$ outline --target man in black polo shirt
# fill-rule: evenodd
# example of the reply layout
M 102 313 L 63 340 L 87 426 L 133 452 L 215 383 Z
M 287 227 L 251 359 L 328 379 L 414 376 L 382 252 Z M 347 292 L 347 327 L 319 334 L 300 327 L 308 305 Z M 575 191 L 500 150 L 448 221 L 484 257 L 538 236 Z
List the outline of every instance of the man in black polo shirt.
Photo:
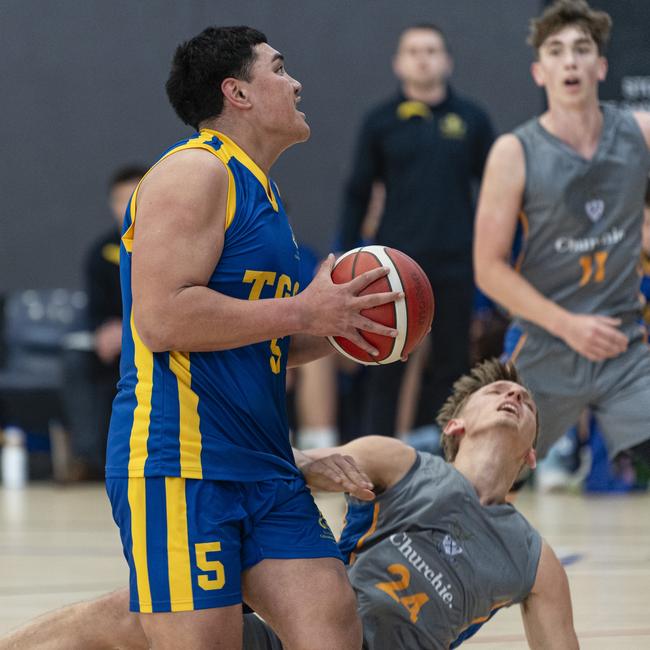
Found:
M 74 459 L 67 478 L 72 481 L 103 479 L 104 473 L 106 442 L 112 402 L 115 396 L 119 373 L 122 325 L 122 305 L 119 262 L 122 225 L 127 204 L 146 169 L 138 165 L 129 165 L 116 170 L 109 182 L 109 205 L 113 223 L 107 231 L 95 240 L 85 255 L 84 270 L 85 287 L 88 295 L 87 324 L 93 335 L 94 345 L 92 351 L 70 350 L 65 357 L 65 386 L 63 395 L 71 437 L 72 452 Z
M 361 225 L 367 210 L 373 184 L 378 181 L 385 185 L 386 195 L 383 213 L 375 238 L 377 243 L 399 249 L 411 256 L 422 266 L 431 281 L 436 302 L 431 351 L 423 372 L 421 392 L 414 423 L 415 427 L 432 424 L 430 414 L 437 411 L 448 395 L 453 381 L 469 368 L 469 329 L 474 289 L 471 257 L 475 185 L 480 179 L 488 151 L 494 139 L 494 131 L 488 115 L 475 104 L 456 94 L 448 84 L 452 63 L 444 34 L 436 25 L 421 24 L 407 28 L 401 35 L 392 67 L 402 87 L 396 95 L 370 112 L 365 119 L 359 138 L 352 175 L 347 185 L 340 232 L 343 251 L 359 245 Z M 403 364 L 369 368 L 360 435 L 394 435 L 397 403 L 404 370 Z

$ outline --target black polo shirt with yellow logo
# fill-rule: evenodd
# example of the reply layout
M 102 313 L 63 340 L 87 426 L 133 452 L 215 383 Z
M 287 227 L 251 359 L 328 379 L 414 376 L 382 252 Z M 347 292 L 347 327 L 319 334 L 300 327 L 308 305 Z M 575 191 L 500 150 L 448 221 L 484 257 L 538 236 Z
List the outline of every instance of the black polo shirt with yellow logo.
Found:
M 117 228 L 112 228 L 93 243 L 86 256 L 85 263 L 85 283 L 88 296 L 88 325 L 93 331 L 110 319 L 122 319 L 122 300 L 121 296 L 119 262 L 120 246 L 120 234 Z
M 358 142 L 353 170 L 346 189 L 340 233 L 342 250 L 346 250 L 358 245 L 361 224 L 366 213 L 373 181 L 382 181 L 386 188 L 386 200 L 384 210 L 375 240 L 380 244 L 398 248 L 416 259 L 434 281 L 472 276 L 471 248 L 473 228 L 475 188 L 482 174 L 486 158 L 494 139 L 494 130 L 486 111 L 449 89 L 446 98 L 435 106 L 409 100 L 401 93 L 370 112 L 364 121 Z

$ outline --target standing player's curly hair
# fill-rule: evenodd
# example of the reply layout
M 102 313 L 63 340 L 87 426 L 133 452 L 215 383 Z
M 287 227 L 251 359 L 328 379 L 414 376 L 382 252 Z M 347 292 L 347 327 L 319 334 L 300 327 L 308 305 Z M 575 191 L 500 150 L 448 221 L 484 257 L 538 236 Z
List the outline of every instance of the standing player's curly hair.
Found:
M 234 26 L 232 27 L 209 27 L 188 41 L 178 46 L 175 52 L 169 77 L 166 83 L 166 89 L 169 100 L 175 111 L 182 121 L 198 130 L 200 122 L 219 116 L 223 109 L 223 97 L 221 86 L 224 79 L 231 77 L 247 81 L 250 81 L 250 71 L 255 59 L 254 46 L 268 41 L 262 32 L 246 26 Z
M 496 359 L 491 359 L 482 362 L 475 366 L 469 373 L 459 378 L 453 385 L 452 393 L 440 409 L 436 419 L 438 425 L 442 432 L 450 420 L 459 416 L 471 396 L 483 387 L 498 381 L 508 381 L 523 385 L 517 370 L 511 362 L 503 363 Z M 442 434 L 442 445 L 445 458 L 448 462 L 453 462 L 458 451 L 460 440 L 456 437 Z M 536 444 L 539 431 L 539 420 L 536 414 L 536 431 L 533 446 Z
M 604 54 L 609 39 L 612 23 L 610 16 L 605 12 L 592 9 L 585 0 L 557 0 L 552 4 L 537 18 L 531 20 L 529 37 L 527 42 L 537 51 L 548 37 L 568 26 L 573 25 L 577 26 L 592 37 L 596 44 L 600 55 Z

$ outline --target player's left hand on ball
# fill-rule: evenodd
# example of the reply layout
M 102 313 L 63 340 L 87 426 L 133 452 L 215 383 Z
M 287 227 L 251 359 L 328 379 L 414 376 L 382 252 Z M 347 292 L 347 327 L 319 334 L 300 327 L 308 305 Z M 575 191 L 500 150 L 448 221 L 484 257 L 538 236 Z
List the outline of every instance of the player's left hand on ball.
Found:
M 360 500 L 371 500 L 376 497 L 372 490 L 373 484 L 365 473 L 359 469 L 352 457 L 336 453 L 326 457 L 312 461 L 301 468 L 306 481 L 309 486 L 316 489 L 333 492 L 347 492 Z

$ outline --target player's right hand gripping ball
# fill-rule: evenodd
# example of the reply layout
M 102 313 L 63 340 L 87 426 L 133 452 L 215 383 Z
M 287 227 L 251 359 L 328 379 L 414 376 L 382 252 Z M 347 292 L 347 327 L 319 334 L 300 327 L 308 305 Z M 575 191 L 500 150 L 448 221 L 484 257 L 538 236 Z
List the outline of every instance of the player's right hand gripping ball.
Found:
M 398 330 L 396 339 L 360 330 L 361 335 L 379 351 L 379 356 L 373 357 L 344 337 L 327 337 L 336 350 L 348 358 L 365 365 L 376 365 L 392 363 L 409 354 L 421 341 L 430 329 L 434 311 L 434 299 L 432 289 L 428 279 L 421 267 L 407 255 L 393 248 L 376 245 L 352 249 L 338 259 L 332 272 L 332 280 L 338 284 L 345 283 L 365 272 L 384 265 L 391 270 L 388 274 L 367 286 L 359 295 L 396 291 L 404 292 L 404 299 L 361 311 L 362 315 L 372 320 Z

